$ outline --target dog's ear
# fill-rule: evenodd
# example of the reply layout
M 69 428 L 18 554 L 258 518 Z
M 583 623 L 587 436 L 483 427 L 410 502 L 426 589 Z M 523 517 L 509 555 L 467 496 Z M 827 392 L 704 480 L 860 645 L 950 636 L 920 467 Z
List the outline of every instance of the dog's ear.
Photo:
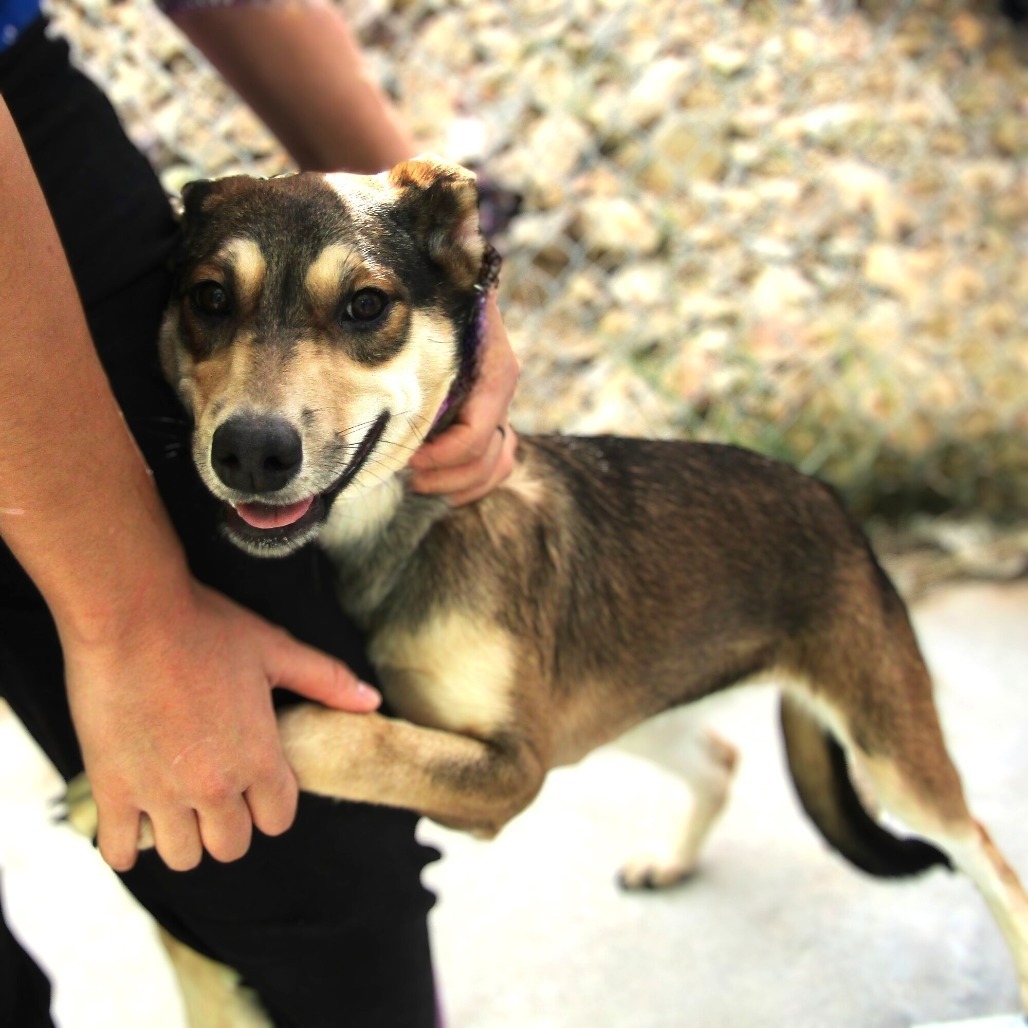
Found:
M 385 175 L 398 194 L 398 206 L 418 237 L 426 241 L 430 257 L 443 267 L 454 282 L 463 287 L 472 286 L 479 276 L 484 250 L 484 244 L 479 225 L 476 179 L 473 173 L 460 166 L 432 156 L 423 156 L 400 163 Z
M 181 200 L 180 206 L 182 219 L 197 215 L 201 211 L 204 201 L 213 191 L 215 184 L 214 180 L 194 180 L 183 184 L 180 194 Z
M 182 186 L 178 197 L 172 197 L 172 209 L 177 219 L 184 229 L 188 233 L 202 223 L 201 219 L 205 211 L 205 201 L 214 194 L 219 183 L 215 180 L 194 180 L 186 183 Z
M 187 222 L 209 213 L 226 199 L 252 189 L 255 183 L 262 180 L 246 175 L 233 175 L 219 179 L 190 181 L 182 186 L 177 213 L 181 221 Z
M 166 191 L 166 195 L 174 218 L 177 222 L 182 222 L 188 213 L 195 213 L 202 201 L 202 197 L 197 193 L 205 193 L 210 191 L 201 187 L 208 187 L 213 184 L 208 180 L 194 180 L 184 184 L 178 193 Z M 188 203 L 188 199 L 191 195 L 195 198 L 192 205 Z

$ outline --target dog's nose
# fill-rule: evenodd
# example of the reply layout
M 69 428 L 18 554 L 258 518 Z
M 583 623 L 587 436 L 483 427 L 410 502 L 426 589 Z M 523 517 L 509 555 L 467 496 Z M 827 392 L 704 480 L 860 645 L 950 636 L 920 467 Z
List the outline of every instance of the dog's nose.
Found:
M 213 435 L 211 447 L 211 463 L 220 480 L 231 488 L 248 493 L 272 492 L 285 486 L 298 472 L 302 463 L 303 451 L 301 436 L 290 423 L 280 416 L 244 414 L 231 417 L 219 426 Z

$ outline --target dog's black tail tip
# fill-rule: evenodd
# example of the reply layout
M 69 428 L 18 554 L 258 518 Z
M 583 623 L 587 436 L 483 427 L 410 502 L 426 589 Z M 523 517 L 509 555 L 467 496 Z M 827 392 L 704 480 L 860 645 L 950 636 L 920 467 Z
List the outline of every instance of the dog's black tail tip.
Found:
M 854 866 L 868 874 L 882 878 L 897 878 L 910 877 L 924 873 L 934 867 L 941 867 L 952 871 L 952 863 L 947 855 L 930 843 L 914 838 L 903 839 L 892 835 L 875 825 L 878 833 L 890 842 L 884 846 L 881 840 L 874 840 L 873 845 L 868 847 L 866 854 L 839 849 L 840 853 Z
M 782 696 L 780 712 L 788 763 L 801 805 L 829 844 L 858 869 L 876 877 L 899 878 L 917 875 L 937 866 L 952 868 L 950 858 L 935 846 L 922 840 L 895 836 L 869 815 L 861 802 L 851 779 L 845 754 L 841 746 L 821 725 L 805 706 L 787 695 Z

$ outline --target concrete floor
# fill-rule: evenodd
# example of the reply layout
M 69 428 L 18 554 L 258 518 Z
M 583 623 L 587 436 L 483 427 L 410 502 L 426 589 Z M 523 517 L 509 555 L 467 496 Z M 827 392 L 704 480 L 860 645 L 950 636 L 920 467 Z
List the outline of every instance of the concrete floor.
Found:
M 701 715 L 742 749 L 743 758 L 729 808 L 714 833 L 701 872 L 691 883 L 664 894 L 621 894 L 613 884 L 614 872 L 641 840 L 666 833 L 685 803 L 675 783 L 643 761 L 616 750 L 598 752 L 577 768 L 554 772 L 537 803 L 492 843 L 483 843 L 425 824 L 423 834 L 448 852 L 427 874 L 441 898 L 433 919 L 439 971 L 450 1028 L 595 1028 L 600 1025 L 639 1028 L 897 1028 L 974 1018 L 993 1028 L 1021 1025 L 1013 966 L 996 928 L 969 882 L 938 871 L 913 882 L 884 884 L 857 874 L 828 852 L 798 811 L 783 773 L 773 693 L 754 687 L 700 710 Z M 55 1014 L 61 1028 L 181 1028 L 183 1018 L 152 930 L 85 844 L 49 821 L 47 804 L 59 785 L 10 717 L 0 717 L 0 864 L 8 915 L 56 981 Z M 964 584 L 937 593 L 915 609 L 916 626 L 933 669 L 946 730 L 974 808 L 1015 867 L 1028 877 L 1028 581 L 1005 586 Z

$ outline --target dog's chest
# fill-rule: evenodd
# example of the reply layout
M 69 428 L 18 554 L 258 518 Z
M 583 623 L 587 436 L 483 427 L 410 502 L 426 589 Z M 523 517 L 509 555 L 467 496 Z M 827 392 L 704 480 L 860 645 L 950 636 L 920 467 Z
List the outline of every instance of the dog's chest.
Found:
M 379 674 L 387 701 L 399 716 L 422 725 L 479 737 L 490 736 L 512 719 L 516 663 L 514 642 L 501 627 L 456 610 L 440 610 L 416 628 L 385 626 L 375 633 L 369 644 L 369 654 Z

